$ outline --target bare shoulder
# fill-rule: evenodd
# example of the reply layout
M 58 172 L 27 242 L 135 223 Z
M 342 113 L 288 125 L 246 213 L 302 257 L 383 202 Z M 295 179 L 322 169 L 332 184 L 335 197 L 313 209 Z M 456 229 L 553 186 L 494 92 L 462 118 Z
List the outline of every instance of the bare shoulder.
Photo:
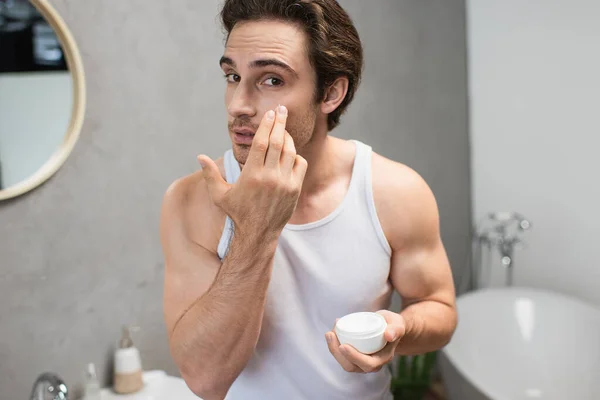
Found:
M 372 167 L 372 180 L 374 200 L 379 219 L 385 234 L 392 248 L 396 250 L 403 247 L 413 240 L 435 240 L 439 233 L 439 216 L 437 204 L 434 194 L 427 183 L 420 174 L 408 166 L 392 160 L 373 152 Z
M 219 227 L 226 217 L 222 211 L 212 203 L 207 188 L 202 171 L 197 171 L 186 176 L 177 179 L 169 185 L 163 197 L 161 209 L 160 229 L 163 242 L 167 241 L 171 238 L 186 238 L 211 251 L 216 251 L 220 235 Z M 215 161 L 224 175 L 222 158 Z

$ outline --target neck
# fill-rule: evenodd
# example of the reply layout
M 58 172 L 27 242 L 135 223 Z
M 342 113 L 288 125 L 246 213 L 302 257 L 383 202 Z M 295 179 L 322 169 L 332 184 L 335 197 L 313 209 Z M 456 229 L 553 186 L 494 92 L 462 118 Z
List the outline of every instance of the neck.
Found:
M 300 197 L 300 202 L 305 198 L 310 196 L 318 192 L 328 185 L 331 179 L 335 177 L 335 159 L 333 156 L 333 138 L 325 133 L 315 133 L 310 141 L 298 151 L 299 155 L 306 159 L 308 166 L 304 180 Z

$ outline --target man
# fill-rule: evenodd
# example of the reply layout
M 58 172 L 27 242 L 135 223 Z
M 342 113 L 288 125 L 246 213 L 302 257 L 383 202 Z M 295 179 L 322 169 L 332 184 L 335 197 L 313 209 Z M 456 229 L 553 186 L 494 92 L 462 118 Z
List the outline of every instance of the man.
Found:
M 225 99 L 232 149 L 215 162 L 203 154 L 198 157 L 202 170 L 174 182 L 165 193 L 161 221 L 161 237 L 165 260 L 164 312 L 172 356 L 188 386 L 202 399 L 389 399 L 390 372 L 385 367 L 395 354 L 417 354 L 437 350 L 448 342 L 456 326 L 455 292 L 447 256 L 440 238 L 437 204 L 426 182 L 410 168 L 376 154 L 364 143 L 339 139 L 329 134 L 339 123 L 359 84 L 363 61 L 360 39 L 349 17 L 335 0 L 226 0 L 220 15 L 228 34 L 221 65 L 226 79 Z M 333 330 L 337 318 L 357 311 L 377 311 L 387 319 L 386 347 L 374 355 L 361 354 L 350 345 L 341 346 Z M 387 311 L 393 289 L 403 300 L 401 313 Z

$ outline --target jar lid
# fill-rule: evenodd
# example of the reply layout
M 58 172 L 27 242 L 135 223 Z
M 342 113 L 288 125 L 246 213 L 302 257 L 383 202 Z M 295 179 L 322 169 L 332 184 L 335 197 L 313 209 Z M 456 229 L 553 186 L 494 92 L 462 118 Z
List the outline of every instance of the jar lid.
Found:
M 366 336 L 383 332 L 387 326 L 387 322 L 383 316 L 377 313 L 371 312 L 357 312 L 345 316 L 338 320 L 335 328 L 345 335 L 354 336 Z

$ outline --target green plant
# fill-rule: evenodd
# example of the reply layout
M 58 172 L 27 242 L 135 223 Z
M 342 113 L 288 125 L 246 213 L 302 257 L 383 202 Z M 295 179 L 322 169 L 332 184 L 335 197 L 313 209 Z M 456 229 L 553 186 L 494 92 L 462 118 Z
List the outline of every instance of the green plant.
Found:
M 437 351 L 423 354 L 411 356 L 398 356 L 395 364 L 396 370 L 394 372 L 393 363 L 390 363 L 392 374 L 391 390 L 395 400 L 422 400 L 432 384 L 432 372 L 436 361 Z

